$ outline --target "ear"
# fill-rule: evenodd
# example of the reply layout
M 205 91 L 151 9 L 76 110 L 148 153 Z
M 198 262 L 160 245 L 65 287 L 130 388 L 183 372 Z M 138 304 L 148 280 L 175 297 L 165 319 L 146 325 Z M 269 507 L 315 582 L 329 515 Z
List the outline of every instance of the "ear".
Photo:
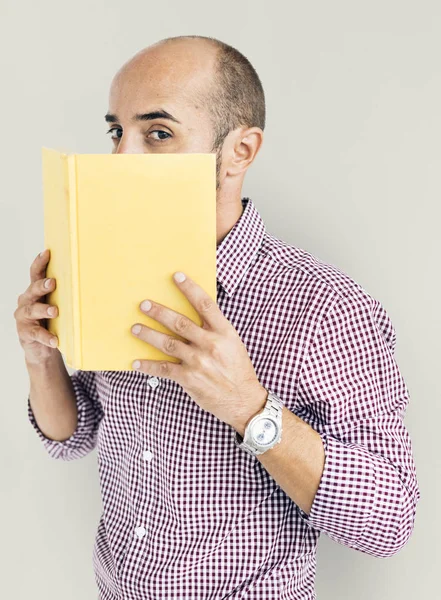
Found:
M 230 156 L 225 173 L 228 176 L 235 176 L 245 172 L 253 162 L 263 142 L 263 130 L 257 127 L 242 129 L 238 129 L 233 141 Z

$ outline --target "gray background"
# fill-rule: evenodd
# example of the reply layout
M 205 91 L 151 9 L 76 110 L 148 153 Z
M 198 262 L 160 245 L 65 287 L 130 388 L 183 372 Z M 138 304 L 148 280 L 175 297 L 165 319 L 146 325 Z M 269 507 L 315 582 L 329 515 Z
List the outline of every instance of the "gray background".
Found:
M 348 273 L 385 306 L 397 331 L 396 358 L 412 396 L 405 420 L 412 437 L 422 498 L 418 507 L 414 533 L 403 551 L 388 559 L 378 559 L 341 546 L 322 535 L 319 545 L 316 588 L 319 599 L 394 600 L 433 597 L 439 594 L 436 566 L 440 528 L 437 506 L 440 472 L 437 440 L 440 420 L 440 260 L 441 8 L 439 2 L 393 0 L 288 2 L 228 1 L 94 1 L 0 1 L 1 34 L 1 181 L 0 244 L 2 271 L 0 305 L 2 392 L 0 423 L 2 594 L 5 598 L 59 600 L 97 599 L 92 566 L 92 548 L 101 508 L 95 451 L 84 459 L 68 463 L 50 459 L 28 423 L 26 405 L 29 381 L 13 318 L 18 295 L 29 285 L 29 267 L 36 254 L 44 248 L 40 154 L 42 145 L 80 152 L 111 152 L 104 121 L 109 83 L 117 68 L 138 50 L 166 36 L 188 34 L 211 35 L 234 45 L 249 58 L 260 75 L 266 93 L 268 117 L 263 146 L 245 181 L 243 194 L 252 197 L 272 234 L 312 253 Z

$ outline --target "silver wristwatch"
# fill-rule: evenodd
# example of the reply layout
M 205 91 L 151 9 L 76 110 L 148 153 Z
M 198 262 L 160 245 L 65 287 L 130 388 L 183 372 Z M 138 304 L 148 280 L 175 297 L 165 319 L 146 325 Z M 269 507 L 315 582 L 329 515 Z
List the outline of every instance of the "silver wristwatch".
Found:
M 273 447 L 281 441 L 282 427 L 282 415 L 283 401 L 273 392 L 268 389 L 268 396 L 264 408 L 255 415 L 247 424 L 243 438 L 236 430 L 234 438 L 236 444 L 241 448 L 253 456 L 262 454 L 267 450 Z

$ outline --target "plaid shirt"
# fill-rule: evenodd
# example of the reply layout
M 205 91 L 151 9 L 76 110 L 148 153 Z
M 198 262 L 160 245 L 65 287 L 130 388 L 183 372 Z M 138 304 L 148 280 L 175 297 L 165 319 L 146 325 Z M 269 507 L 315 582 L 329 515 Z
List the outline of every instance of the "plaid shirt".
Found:
M 198 406 L 176 382 L 135 371 L 76 371 L 71 375 L 78 406 L 78 427 L 70 439 L 60 442 L 49 439 L 40 431 L 28 401 L 28 417 L 51 457 L 70 461 L 85 456 L 96 447 L 103 505 L 93 550 L 93 566 L 101 600 L 208 600 L 236 598 L 251 600 L 315 599 L 316 545 L 321 532 L 343 545 L 377 557 L 388 557 L 404 546 L 412 532 L 419 493 L 410 437 L 402 421 L 410 396 L 394 357 L 396 334 L 385 308 L 347 275 L 316 257 L 269 234 L 251 198 L 242 198 L 243 214 L 217 248 L 217 302 L 223 314 L 232 323 L 246 346 L 261 384 L 277 393 L 288 408 L 320 433 L 326 456 L 323 475 L 309 515 L 303 512 L 272 478 L 259 461 L 234 444 L 235 430 Z

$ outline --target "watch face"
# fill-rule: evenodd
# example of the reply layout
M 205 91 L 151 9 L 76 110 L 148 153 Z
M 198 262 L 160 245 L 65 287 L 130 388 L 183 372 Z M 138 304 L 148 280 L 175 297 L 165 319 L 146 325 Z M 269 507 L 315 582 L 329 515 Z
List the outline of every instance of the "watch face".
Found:
M 255 443 L 261 446 L 269 445 L 273 442 L 276 437 L 278 430 L 276 423 L 271 419 L 267 418 L 263 418 L 258 420 L 253 426 L 251 432 L 253 440 Z

